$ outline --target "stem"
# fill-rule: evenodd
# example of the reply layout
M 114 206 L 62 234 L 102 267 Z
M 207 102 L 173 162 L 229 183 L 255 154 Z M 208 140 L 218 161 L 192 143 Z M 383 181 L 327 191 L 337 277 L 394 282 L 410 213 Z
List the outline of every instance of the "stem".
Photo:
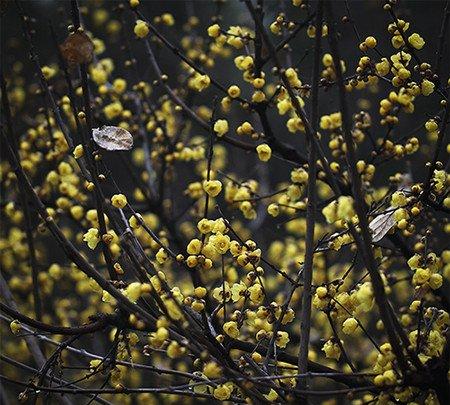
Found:
M 304 283 L 301 307 L 300 332 L 300 345 L 298 359 L 299 374 L 307 371 L 308 362 L 307 364 L 311 325 L 312 276 L 313 270 L 314 241 L 315 215 L 317 202 L 316 201 L 316 146 L 313 137 L 308 137 L 309 154 L 308 159 L 308 173 L 307 196 L 308 200 L 306 218 L 306 248 L 304 268 Z M 317 8 L 315 45 L 314 50 L 313 74 L 312 93 L 312 104 L 311 121 L 314 132 L 317 132 L 319 97 L 318 91 L 321 47 L 321 36 L 323 13 L 323 0 L 319 0 Z M 296 387 L 304 390 L 307 380 L 299 380 Z

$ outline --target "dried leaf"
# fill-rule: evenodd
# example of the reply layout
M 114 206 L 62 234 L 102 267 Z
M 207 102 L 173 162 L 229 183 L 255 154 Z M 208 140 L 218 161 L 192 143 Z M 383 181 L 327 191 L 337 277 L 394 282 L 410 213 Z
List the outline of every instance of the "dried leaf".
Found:
M 381 240 L 389 231 L 393 227 L 395 223 L 394 216 L 394 212 L 393 210 L 377 216 L 369 223 L 369 228 L 372 232 L 372 238 L 373 242 L 377 242 Z
M 94 45 L 90 38 L 85 33 L 75 32 L 67 37 L 63 44 L 60 45 L 60 49 L 63 56 L 66 61 L 71 65 L 91 62 L 93 57 Z
M 130 150 L 133 145 L 133 139 L 131 134 L 126 130 L 122 128 L 113 126 L 103 126 L 100 128 L 94 128 L 92 133 L 94 141 L 101 147 L 107 150 L 113 151 L 120 150 Z

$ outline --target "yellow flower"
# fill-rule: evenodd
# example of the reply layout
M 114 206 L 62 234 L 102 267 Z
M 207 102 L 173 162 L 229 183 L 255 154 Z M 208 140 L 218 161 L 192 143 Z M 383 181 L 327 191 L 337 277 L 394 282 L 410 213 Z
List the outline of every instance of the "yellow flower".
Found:
M 237 302 L 244 297 L 244 294 L 247 289 L 247 287 L 242 281 L 239 283 L 235 283 L 231 288 L 231 292 L 232 300 L 233 302 Z
M 370 282 L 364 282 L 360 287 L 355 294 L 355 298 L 356 298 L 358 304 L 358 308 L 366 312 L 370 311 L 372 309 L 374 301 L 372 287 Z
M 443 170 L 435 170 L 433 174 L 434 188 L 439 192 L 443 190 L 445 186 L 447 179 L 447 173 Z
M 223 328 L 224 332 L 229 336 L 232 338 L 236 339 L 239 335 L 239 331 L 237 323 L 234 321 L 229 321 L 225 323 L 224 322 Z
M 66 162 L 61 162 L 58 166 L 58 171 L 61 176 L 65 176 L 70 174 L 73 173 L 73 170 L 70 164 Z
M 51 277 L 56 280 L 60 278 L 62 273 L 62 270 L 60 265 L 56 263 L 54 263 L 48 268 L 48 272 Z
M 391 203 L 393 207 L 401 207 L 406 205 L 407 201 L 406 197 L 404 193 L 400 191 L 398 191 L 394 193 L 391 198 Z
M 146 37 L 148 35 L 149 31 L 149 29 L 146 23 L 147 22 L 145 22 L 141 20 L 137 20 L 134 29 L 134 33 L 135 33 L 137 37 L 142 38 Z
M 215 299 L 219 302 L 223 302 L 223 296 L 225 291 L 225 301 L 229 301 L 230 297 L 230 289 L 229 284 L 226 280 L 223 287 L 221 284 L 221 286 L 213 289 L 213 293 L 212 294 L 214 299 Z
M 140 228 L 141 226 L 142 217 L 140 214 L 136 214 L 132 216 L 131 216 L 129 220 L 129 225 L 130 223 L 131 228 L 136 229 Z
M 322 213 L 324 216 L 327 222 L 331 224 L 337 221 L 337 201 L 333 201 L 330 203 L 322 209 Z
M 397 72 L 397 76 L 401 78 L 399 79 L 405 80 L 409 78 L 411 74 L 411 72 L 405 68 L 400 68 Z
M 178 320 L 182 319 L 183 315 L 180 309 L 179 308 L 172 299 L 167 299 L 163 301 L 167 309 L 169 315 L 171 319 Z
M 271 155 L 272 151 L 269 145 L 265 144 L 261 144 L 256 147 L 256 152 L 257 150 L 258 157 L 261 161 L 266 162 L 271 158 Z
M 193 267 L 197 266 L 198 262 L 198 260 L 197 256 L 191 255 L 186 259 L 186 263 L 189 268 L 193 268 Z
M 271 32 L 274 34 L 281 34 L 281 25 L 277 22 L 279 21 L 274 21 L 269 27 Z
M 294 183 L 306 184 L 308 180 L 308 173 L 305 169 L 301 168 L 297 168 L 291 171 L 291 181 Z
M 197 73 L 191 80 L 190 82 L 193 88 L 199 92 L 200 92 L 209 87 L 210 83 L 210 79 L 208 75 L 202 75 Z
M 261 304 L 263 300 L 264 296 L 263 287 L 259 284 L 255 284 L 248 288 L 248 290 L 250 294 L 250 300 L 255 304 Z
M 166 352 L 169 358 L 174 359 L 180 357 L 184 354 L 186 350 L 184 347 L 180 346 L 178 342 L 174 341 L 171 341 L 166 350 Z
M 253 58 L 250 56 L 241 56 L 243 55 L 236 57 L 234 60 L 236 67 L 241 70 L 247 70 L 251 68 L 254 64 Z
M 225 135 L 228 131 L 229 130 L 229 126 L 227 120 L 223 119 L 220 119 L 216 121 L 214 125 L 214 131 L 216 132 L 217 136 L 221 137 Z
M 90 361 L 90 367 L 91 371 L 94 371 L 103 363 L 101 359 L 94 359 Z
M 337 215 L 338 219 L 342 219 L 347 221 L 351 220 L 352 216 L 356 214 L 355 213 L 353 207 L 353 198 L 349 196 L 343 196 L 339 197 L 338 202 Z
M 394 65 L 395 66 L 408 66 L 409 63 L 412 57 L 409 53 L 402 51 L 399 52 L 391 56 L 390 58 Z
M 405 43 L 401 35 L 394 35 L 391 40 L 392 46 L 397 49 L 398 49 L 404 45 Z
M 229 399 L 231 395 L 231 390 L 225 385 L 220 385 L 214 389 L 213 394 L 216 399 L 223 401 Z
M 429 132 L 434 132 L 438 130 L 438 126 L 437 122 L 433 119 L 429 119 L 425 124 L 425 127 L 428 133 Z
M 417 33 L 413 33 L 413 34 L 409 36 L 408 41 L 410 45 L 419 50 L 422 49 L 425 44 L 425 42 L 423 38 L 418 34 Z
M 207 378 L 212 379 L 218 378 L 222 376 L 222 370 L 220 366 L 215 362 L 213 361 L 209 361 L 204 365 L 203 369 L 203 373 Z
M 191 305 L 191 307 L 194 311 L 199 312 L 203 311 L 205 307 L 205 303 L 200 300 L 194 300 Z
M 202 301 L 198 300 L 196 300 L 191 304 L 191 308 L 196 312 L 201 312 L 205 309 L 205 305 Z
M 73 154 L 76 160 L 77 159 L 78 159 L 84 155 L 84 149 L 82 145 L 80 144 L 74 148 Z
M 325 298 L 328 294 L 328 291 L 326 287 L 320 286 L 321 287 L 317 287 L 316 291 L 317 297 L 319 297 L 321 299 Z
M 293 309 L 292 308 L 288 308 L 288 309 L 283 317 L 282 322 L 283 325 L 285 325 L 293 321 L 295 317 L 295 313 Z M 280 314 L 281 316 L 281 313 Z
M 339 360 L 341 353 L 341 352 L 340 348 L 338 344 L 333 342 L 329 339 L 324 345 L 322 349 L 322 351 L 324 351 L 327 358 L 331 358 L 337 360 Z
M 246 121 L 239 126 L 236 132 L 239 134 L 237 135 L 251 135 L 253 132 L 254 134 L 254 129 L 250 122 Z
M 198 239 L 194 239 L 190 241 L 187 247 L 187 252 L 191 255 L 196 255 L 200 254 L 202 247 L 202 242 Z
M 103 110 L 103 111 L 105 115 L 109 120 L 113 119 L 117 117 L 122 113 L 123 109 L 123 108 L 122 104 L 118 101 L 112 103 L 105 106 Z
M 288 68 L 285 73 L 286 77 L 288 80 L 289 84 L 293 87 L 299 87 L 303 84 L 302 83 L 299 79 L 296 71 L 292 68 Z
M 217 24 L 212 24 L 214 25 L 209 26 L 207 30 L 208 35 L 211 37 L 215 38 L 219 37 L 220 33 L 220 26 Z
M 125 195 L 123 194 L 116 194 L 111 197 L 111 201 L 112 205 L 116 208 L 122 209 L 123 208 L 128 204 L 127 199 Z
M 325 67 L 329 67 L 333 65 L 333 58 L 331 54 L 327 53 L 325 53 L 322 58 L 322 62 Z
M 433 290 L 439 289 L 442 285 L 443 283 L 443 279 L 442 275 L 435 273 L 434 275 L 433 273 L 428 281 L 428 282 L 430 286 Z
M 92 80 L 98 85 L 101 85 L 106 83 L 108 78 L 108 74 L 101 66 L 97 66 L 99 67 L 92 68 L 90 72 Z
M 252 101 L 255 103 L 259 103 L 263 102 L 266 98 L 265 93 L 262 91 L 255 91 L 252 96 Z
M 241 92 L 240 88 L 238 86 L 234 85 L 233 85 L 228 88 L 228 95 L 232 98 L 236 98 L 240 96 Z
M 227 226 L 222 218 L 219 218 L 210 222 L 212 222 L 212 233 L 216 234 L 219 233 L 223 234 L 226 232 L 227 228 Z
M 342 326 L 342 329 L 345 334 L 350 335 L 348 334 L 353 334 L 356 330 L 358 326 L 358 323 L 356 319 L 354 318 L 349 318 L 345 320 Z
M 161 15 L 161 20 L 164 24 L 168 26 L 172 26 L 175 24 L 175 20 L 172 14 L 168 13 L 165 13 Z
M 139 299 L 142 293 L 141 287 L 141 283 L 137 282 L 132 282 L 134 283 L 129 284 L 125 290 L 125 294 L 129 299 L 130 301 L 135 302 Z
M 377 72 L 380 76 L 386 76 L 389 72 L 390 66 L 389 62 L 386 58 L 382 58 L 382 61 L 378 63 L 375 64 L 375 68 Z
M 83 236 L 83 240 L 87 243 L 89 248 L 93 250 L 95 249 L 100 240 L 99 232 L 98 229 L 94 228 L 90 228 Z
M 169 338 L 169 333 L 168 329 L 162 326 L 160 326 L 155 333 L 154 337 L 161 342 L 163 342 Z
M 168 256 L 168 255 L 164 248 L 160 248 L 157 253 L 155 257 L 158 262 L 158 263 L 162 264 L 167 260 Z
M 272 216 L 272 217 L 276 217 L 278 216 L 280 211 L 279 208 L 278 204 L 274 203 L 273 203 L 269 205 L 267 209 L 268 214 Z
M 209 241 L 219 253 L 223 255 L 224 254 L 228 251 L 230 244 L 230 238 L 228 235 L 224 235 L 220 233 L 216 233 L 218 234 L 211 236 Z
M 17 320 L 13 320 L 10 324 L 10 328 L 12 333 L 15 335 L 19 334 L 21 330 L 21 325 L 19 321 Z
M 372 36 L 370 36 L 365 39 L 364 44 L 369 48 L 375 48 L 377 44 L 377 40 Z
M 228 37 L 226 42 L 230 45 L 237 49 L 241 49 L 244 45 L 243 41 L 240 37 L 246 34 L 246 33 L 241 27 L 237 26 L 230 26 L 227 32 L 229 33 Z
M 281 348 L 285 348 L 290 340 L 289 338 L 289 334 L 287 332 L 283 331 L 278 331 L 277 334 L 276 341 L 276 345 Z
M 278 102 L 277 105 L 278 111 L 280 115 L 285 115 L 292 107 L 292 103 L 291 105 L 290 99 L 286 98 Z
M 118 78 L 114 80 L 113 84 L 113 88 L 116 93 L 121 94 L 126 91 L 127 85 L 127 84 L 125 80 L 121 78 Z
M 264 394 L 264 397 L 271 402 L 274 402 L 277 398 L 278 400 L 278 395 L 276 391 L 274 389 L 270 389 L 269 393 L 268 394 Z
M 434 92 L 435 85 L 434 83 L 426 79 L 422 81 L 421 87 L 421 91 L 424 96 L 428 96 Z
M 53 77 L 56 73 L 56 70 L 48 66 L 43 66 L 42 69 L 42 73 L 46 80 L 48 80 Z
M 205 180 L 203 183 L 203 188 L 206 193 L 211 197 L 215 197 L 221 192 L 222 188 L 222 183 L 218 180 Z
M 395 370 L 386 370 L 383 374 L 383 378 L 385 386 L 386 385 L 395 385 L 397 382 L 397 377 L 394 371 Z
M 214 221 L 210 220 L 206 218 L 204 218 L 198 222 L 197 227 L 199 231 L 203 234 L 207 234 L 211 232 L 212 232 L 214 225 Z

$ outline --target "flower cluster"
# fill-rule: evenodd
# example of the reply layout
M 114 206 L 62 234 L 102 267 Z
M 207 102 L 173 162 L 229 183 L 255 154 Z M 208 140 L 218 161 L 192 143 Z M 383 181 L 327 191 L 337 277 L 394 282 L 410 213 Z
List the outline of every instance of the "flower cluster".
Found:
M 80 394 L 94 401 L 125 404 L 226 403 L 272 403 L 427 404 L 444 403 L 448 398 L 448 380 L 450 251 L 448 246 L 450 201 L 449 147 L 448 7 L 442 14 L 439 1 L 426 3 L 437 21 L 423 22 L 419 11 L 427 12 L 424 5 L 399 5 L 396 0 L 340 7 L 332 1 L 246 2 L 176 2 L 172 5 L 129 0 L 110 6 L 106 1 L 61 3 L 56 11 L 47 8 L 53 41 L 41 44 L 42 17 L 27 14 L 43 5 L 27 3 L 1 9 L 13 21 L 20 21 L 24 36 L 6 28 L 5 57 L 1 80 L 2 120 L 0 276 L 2 334 L 2 398 L 13 403 L 20 387 L 19 401 L 75 402 Z M 434 40 L 430 24 L 440 27 L 440 36 Z

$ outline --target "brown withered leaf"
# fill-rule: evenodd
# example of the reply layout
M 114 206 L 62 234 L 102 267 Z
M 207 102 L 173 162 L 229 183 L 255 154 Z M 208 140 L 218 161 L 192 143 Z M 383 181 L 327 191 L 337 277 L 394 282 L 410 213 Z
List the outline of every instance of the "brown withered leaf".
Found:
M 100 128 L 94 128 L 92 133 L 94 141 L 101 147 L 109 151 L 130 150 L 133 145 L 133 139 L 131 134 L 126 130 L 122 128 L 114 126 L 103 126 Z
M 377 242 L 381 240 L 389 231 L 393 227 L 395 223 L 394 216 L 394 211 L 390 210 L 392 211 L 378 215 L 370 222 L 369 227 L 372 233 L 372 238 L 373 242 Z
M 94 45 L 90 38 L 85 33 L 75 32 L 67 37 L 63 44 L 60 45 L 60 49 L 63 56 L 66 61 L 71 65 L 91 62 L 93 57 Z

